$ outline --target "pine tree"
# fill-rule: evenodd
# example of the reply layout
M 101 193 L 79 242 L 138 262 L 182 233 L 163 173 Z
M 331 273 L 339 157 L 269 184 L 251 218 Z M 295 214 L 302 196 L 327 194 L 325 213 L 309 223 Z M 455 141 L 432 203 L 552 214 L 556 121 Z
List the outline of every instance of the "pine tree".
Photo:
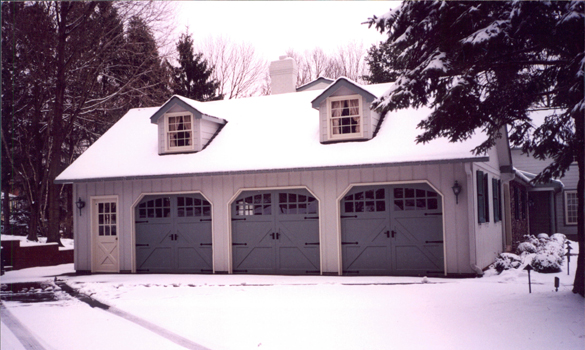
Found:
M 508 127 L 510 141 L 539 159 L 551 158 L 553 162 L 538 175 L 536 181 L 547 181 L 554 177 L 562 177 L 572 162 L 577 159 L 580 176 L 578 186 L 578 238 L 580 251 L 573 292 L 584 295 L 584 240 L 585 220 L 584 216 L 585 138 L 584 124 L 585 28 L 584 1 L 527 2 L 519 1 L 485 2 L 466 1 L 405 1 L 399 8 L 380 17 L 372 17 L 368 23 L 389 36 L 387 41 L 379 46 L 371 57 L 381 67 L 369 81 L 385 80 L 382 74 L 397 75 L 395 85 L 374 104 L 374 108 L 382 113 L 409 107 L 429 106 L 434 111 L 418 125 L 423 131 L 416 141 L 424 143 L 439 137 L 445 137 L 454 142 L 465 140 L 479 129 L 487 135 L 486 141 L 472 151 L 482 154 L 494 145 L 502 127 Z M 549 111 L 549 115 L 542 126 L 534 128 L 531 123 L 530 113 L 535 110 Z
M 179 61 L 180 67 L 174 69 L 174 93 L 183 96 L 200 101 L 205 101 L 218 100 L 224 97 L 218 93 L 219 83 L 211 78 L 213 71 L 213 67 L 209 67 L 207 62 L 203 57 L 202 53 L 194 54 L 193 39 L 189 33 L 183 33 L 176 45 L 179 56 Z

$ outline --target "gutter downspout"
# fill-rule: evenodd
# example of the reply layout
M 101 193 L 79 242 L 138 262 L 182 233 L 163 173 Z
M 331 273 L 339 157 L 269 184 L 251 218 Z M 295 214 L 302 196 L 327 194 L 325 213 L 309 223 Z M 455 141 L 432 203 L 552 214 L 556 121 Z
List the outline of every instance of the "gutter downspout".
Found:
M 516 175 L 515 171 L 512 167 L 512 171 L 506 171 L 501 169 L 500 177 L 502 182 L 504 194 L 503 203 L 504 207 L 502 211 L 504 218 L 502 218 L 503 229 L 503 233 L 504 251 L 508 251 L 511 247 L 512 243 L 512 239 L 510 239 L 510 245 L 508 245 L 508 237 L 512 237 L 511 213 L 510 200 L 510 182 L 515 179 Z
M 482 269 L 478 267 L 477 262 L 477 247 L 474 216 L 475 210 L 474 192 L 473 171 L 473 167 L 472 163 L 466 163 L 465 166 L 465 171 L 467 175 L 467 180 L 468 188 L 467 192 L 468 200 L 468 215 L 470 255 L 470 266 L 473 271 L 479 276 L 483 275 Z

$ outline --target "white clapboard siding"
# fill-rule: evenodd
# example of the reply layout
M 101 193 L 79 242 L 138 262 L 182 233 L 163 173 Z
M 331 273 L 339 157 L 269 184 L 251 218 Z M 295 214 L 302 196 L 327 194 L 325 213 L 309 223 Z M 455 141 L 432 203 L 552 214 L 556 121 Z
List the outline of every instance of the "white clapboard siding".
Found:
M 443 163 L 414 165 L 347 168 L 316 170 L 229 174 L 208 176 L 187 176 L 162 179 L 154 178 L 74 183 L 75 195 L 88 203 L 93 196 L 119 195 L 120 270 L 124 272 L 134 271 L 133 208 L 144 195 L 162 193 L 199 192 L 212 203 L 213 264 L 215 273 L 231 272 L 230 202 L 243 190 L 250 189 L 289 188 L 307 188 L 319 200 L 321 263 L 322 273 L 337 274 L 341 271 L 341 253 L 339 211 L 339 201 L 352 185 L 381 183 L 427 182 L 443 196 L 444 219 L 446 272 L 456 274 L 473 273 L 470 263 L 469 221 L 476 218 L 468 218 L 468 197 L 466 191 L 473 191 L 473 176 L 467 176 L 465 168 L 469 163 Z M 76 261 L 76 270 L 91 270 L 90 211 L 84 208 L 81 216 L 75 215 Z M 456 179 L 464 188 L 457 206 L 451 189 Z M 498 240 L 478 239 L 478 245 L 486 244 L 491 251 L 498 245 L 502 246 L 500 231 Z M 493 252 L 478 251 L 478 260 L 487 261 Z

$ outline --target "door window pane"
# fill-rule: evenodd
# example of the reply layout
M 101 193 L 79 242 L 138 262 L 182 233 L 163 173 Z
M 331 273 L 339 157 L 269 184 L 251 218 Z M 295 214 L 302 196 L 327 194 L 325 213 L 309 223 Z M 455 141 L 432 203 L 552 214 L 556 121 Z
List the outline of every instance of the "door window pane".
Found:
M 117 235 L 117 223 L 116 202 L 107 202 L 105 203 L 98 203 L 98 214 L 97 212 L 98 220 L 98 236 L 113 236 Z

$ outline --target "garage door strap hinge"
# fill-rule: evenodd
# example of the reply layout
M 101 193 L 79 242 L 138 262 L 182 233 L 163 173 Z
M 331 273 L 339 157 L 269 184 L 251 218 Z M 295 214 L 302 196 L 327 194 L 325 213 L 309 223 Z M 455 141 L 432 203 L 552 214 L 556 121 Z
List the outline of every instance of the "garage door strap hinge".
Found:
M 355 215 L 341 215 L 341 218 L 356 218 L 359 216 Z
M 428 216 L 438 216 L 443 214 L 441 213 L 426 213 L 423 215 Z
M 212 243 L 200 243 L 200 246 L 212 246 Z
M 438 241 L 425 241 L 426 244 L 435 243 L 439 243 L 441 244 L 445 242 L 441 240 L 436 240 Z
M 342 245 L 357 245 L 360 243 L 358 242 L 342 242 Z
M 140 221 L 135 221 L 135 223 L 147 223 L 150 221 L 146 220 L 138 220 Z
M 315 243 L 311 243 L 305 242 L 306 247 L 308 245 L 318 245 L 321 243 L 317 242 Z
M 245 218 L 232 218 L 232 221 L 244 221 L 247 219 Z
M 147 247 L 150 245 L 148 244 L 136 244 L 137 247 Z
M 248 244 L 246 243 L 232 243 L 233 246 L 245 246 Z
M 207 221 L 212 221 L 212 219 L 211 218 L 207 218 L 205 219 L 200 219 L 200 222 Z
M 307 217 L 305 215 L 304 219 L 306 220 L 311 219 L 319 219 L 319 217 Z

